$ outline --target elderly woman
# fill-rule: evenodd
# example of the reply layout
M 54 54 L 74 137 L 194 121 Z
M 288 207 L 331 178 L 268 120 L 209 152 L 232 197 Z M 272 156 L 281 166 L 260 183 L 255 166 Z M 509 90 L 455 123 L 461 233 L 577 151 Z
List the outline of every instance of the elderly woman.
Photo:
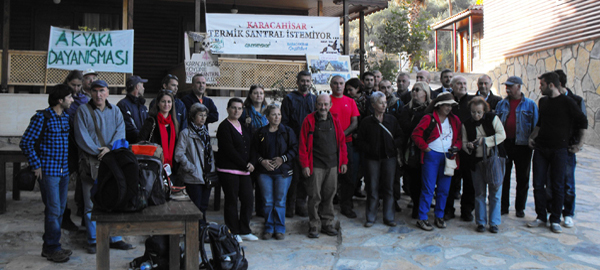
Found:
M 252 148 L 252 159 L 254 164 L 257 164 L 255 173 L 258 173 L 258 185 L 261 191 L 262 200 L 263 204 L 261 208 L 264 212 L 265 222 L 265 228 L 263 232 L 262 239 L 267 240 L 273 237 L 278 240 L 283 240 L 285 232 L 286 196 L 292 177 L 291 173 L 293 166 L 292 162 L 293 158 L 297 156 L 297 150 L 298 146 L 295 134 L 291 128 L 281 124 L 281 112 L 278 105 L 268 105 L 264 112 L 267 117 L 269 124 L 257 130 L 253 137 Z
M 251 133 L 248 127 L 240 123 L 239 121 L 243 108 L 243 103 L 241 99 L 233 97 L 229 100 L 227 106 L 228 117 L 220 123 L 217 133 L 218 145 L 218 152 L 216 156 L 216 165 L 220 183 L 221 183 L 225 196 L 224 211 L 224 219 L 226 224 L 239 242 L 243 240 L 254 241 L 259 239 L 252 232 L 250 228 L 250 221 L 252 214 L 253 195 L 252 192 L 252 183 L 250 177 L 250 173 L 254 171 L 254 166 L 250 161 Z M 240 201 L 241 208 L 238 214 L 238 200 Z
M 488 147 L 486 155 L 489 156 L 493 147 L 498 144 L 502 143 L 506 137 L 505 131 L 503 125 L 500 120 L 494 113 L 490 112 L 489 104 L 481 97 L 477 96 L 467 103 L 470 110 L 471 117 L 464 122 L 462 128 L 462 142 L 463 150 L 470 155 L 470 162 L 463 162 L 463 166 L 468 166 L 471 170 L 475 192 L 475 218 L 477 226 L 475 231 L 480 232 L 485 232 L 485 225 L 489 223 L 489 231 L 493 233 L 499 233 L 498 226 L 501 222 L 500 202 L 501 198 L 501 190 L 502 186 L 495 187 L 486 183 L 492 179 L 485 179 L 484 174 L 480 167 L 475 165 L 483 159 L 483 143 Z M 489 221 L 486 206 L 486 186 L 489 191 Z M 504 155 L 503 147 L 500 144 L 499 149 L 500 155 Z M 503 179 L 499 179 L 500 183 Z
M 461 128 L 461 123 L 458 117 L 452 114 L 452 106 L 457 105 L 451 93 L 447 92 L 439 95 L 435 98 L 424 112 L 429 113 L 423 117 L 412 133 L 411 137 L 416 146 L 422 151 L 421 158 L 422 170 L 422 186 L 419 203 L 419 219 L 417 222 L 417 226 L 422 229 L 428 231 L 434 230 L 428 220 L 428 214 L 432 198 L 435 190 L 436 197 L 435 214 L 435 225 L 440 229 L 446 228 L 446 224 L 443 218 L 451 180 L 451 176 L 445 175 L 445 168 L 446 158 L 454 159 L 458 165 L 458 157 L 456 154 L 462 146 Z M 433 124 L 433 128 L 428 128 Z
M 173 169 L 173 159 L 175 148 L 176 140 L 179 128 L 179 124 L 177 120 L 177 116 L 174 101 L 174 97 L 172 93 L 168 91 L 160 91 L 157 96 L 157 103 L 149 109 L 149 117 L 144 120 L 144 123 L 138 135 L 138 141 L 149 141 L 161 145 L 163 150 L 164 164 L 169 164 Z
M 192 105 L 188 114 L 188 123 L 187 128 L 181 131 L 175 151 L 175 160 L 180 164 L 178 172 L 179 177 L 185 184 L 187 192 L 190 198 L 203 214 L 203 218 L 200 222 L 206 225 L 206 210 L 208 206 L 211 189 L 209 180 L 209 176 L 214 175 L 215 171 L 214 156 L 210 141 L 210 136 L 207 128 L 205 124 L 209 111 L 207 107 L 200 103 L 196 103 Z
M 403 149 L 405 149 L 404 159 L 405 163 L 404 170 L 405 170 L 403 178 L 409 187 L 412 206 L 412 218 L 418 218 L 419 201 L 421 190 L 421 165 L 420 158 L 421 152 L 416 146 L 410 137 L 405 140 Z M 423 82 L 416 82 L 410 93 L 411 99 L 403 108 L 399 121 L 404 134 L 411 134 L 425 114 L 426 109 L 430 103 L 430 95 L 429 86 Z
M 383 223 L 391 227 L 396 226 L 394 206 L 393 186 L 398 150 L 402 143 L 403 139 L 403 133 L 395 117 L 386 113 L 387 102 L 384 94 L 380 92 L 375 92 L 370 96 L 370 101 L 373 107 L 374 114 L 363 119 L 360 124 L 358 134 L 359 145 L 364 157 L 363 164 L 365 171 L 365 180 L 367 192 L 366 217 L 365 227 L 370 227 L 374 224 L 377 214 L 379 200 L 380 190 L 383 197 Z

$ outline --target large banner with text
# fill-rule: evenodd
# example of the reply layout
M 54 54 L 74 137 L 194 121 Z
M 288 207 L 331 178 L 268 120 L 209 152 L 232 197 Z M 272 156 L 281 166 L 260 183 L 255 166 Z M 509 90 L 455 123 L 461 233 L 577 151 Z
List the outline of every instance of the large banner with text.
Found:
M 239 54 L 262 55 L 298 55 L 337 54 L 341 51 L 339 17 L 294 16 L 272 15 L 224 14 L 206 14 L 206 32 L 210 41 L 210 49 L 213 54 Z
M 75 69 L 84 70 L 92 67 L 95 71 L 112 72 L 133 73 L 133 56 L 134 30 L 104 31 L 79 31 L 54 27 L 51 27 L 47 61 L 47 68 L 53 68 L 71 70 Z

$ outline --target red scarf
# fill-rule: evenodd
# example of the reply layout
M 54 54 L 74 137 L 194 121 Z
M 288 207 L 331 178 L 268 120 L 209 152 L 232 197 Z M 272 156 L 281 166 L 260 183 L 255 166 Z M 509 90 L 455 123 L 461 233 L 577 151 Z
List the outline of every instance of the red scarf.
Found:
M 170 114 L 168 116 L 165 120 L 164 116 L 160 112 L 157 116 L 158 121 L 160 134 L 161 138 L 161 145 L 163 149 L 164 158 L 164 162 L 172 166 L 173 153 L 174 151 L 176 134 L 175 136 L 175 127 Z M 166 127 L 167 123 L 170 127 L 170 131 L 169 140 L 167 137 L 167 131 Z

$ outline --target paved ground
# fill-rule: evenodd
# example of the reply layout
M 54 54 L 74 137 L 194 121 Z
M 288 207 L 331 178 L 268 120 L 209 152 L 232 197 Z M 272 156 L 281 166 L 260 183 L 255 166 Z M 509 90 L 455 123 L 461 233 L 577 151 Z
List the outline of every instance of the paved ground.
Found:
M 292 218 L 287 221 L 288 232 L 284 241 L 269 240 L 243 243 L 251 269 L 600 269 L 600 242 L 599 213 L 600 184 L 596 180 L 600 178 L 600 150 L 587 146 L 578 156 L 577 181 L 577 205 L 574 229 L 564 228 L 563 234 L 554 234 L 547 228 L 527 228 L 525 223 L 535 218 L 533 197 L 531 188 L 525 218 L 516 218 L 512 209 L 509 215 L 503 216 L 499 234 L 477 233 L 473 222 L 449 221 L 447 229 L 426 232 L 416 228 L 407 209 L 396 215 L 399 226 L 392 228 L 382 225 L 380 215 L 375 226 L 367 229 L 362 226 L 364 221 L 364 201 L 358 201 L 358 219 L 349 219 L 338 215 L 342 233 L 336 237 L 322 236 L 315 240 L 306 237 L 307 218 Z M 73 249 L 74 253 L 69 262 L 62 264 L 51 263 L 40 256 L 43 230 L 43 209 L 39 194 L 35 192 L 24 192 L 21 201 L 8 200 L 8 212 L 0 217 L 0 270 L 19 269 L 95 269 L 95 256 L 86 254 L 83 248 L 85 237 L 83 232 L 74 233 L 64 232 L 62 242 L 65 247 Z M 137 245 L 138 249 L 127 251 L 111 251 L 111 269 L 127 269 L 127 263 L 143 253 L 143 237 L 128 237 L 127 240 Z M 262 218 L 254 217 L 251 224 L 254 231 L 258 236 L 262 229 Z M 222 222 L 222 212 L 209 212 L 208 220 Z M 406 195 L 402 203 L 404 207 L 407 203 Z M 76 223 L 81 219 L 74 217 Z

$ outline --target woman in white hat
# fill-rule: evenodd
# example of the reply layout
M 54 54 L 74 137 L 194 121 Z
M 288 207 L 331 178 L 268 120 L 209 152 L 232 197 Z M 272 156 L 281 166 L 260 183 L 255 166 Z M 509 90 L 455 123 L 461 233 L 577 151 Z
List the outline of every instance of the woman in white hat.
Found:
M 457 152 L 462 148 L 461 123 L 459 118 L 452 113 L 452 106 L 458 105 L 451 93 L 442 93 L 435 98 L 430 104 L 426 110 L 427 115 L 424 116 L 414 130 L 411 137 L 415 144 L 422 152 L 421 156 L 422 170 L 422 186 L 419 207 L 419 212 L 417 226 L 422 229 L 428 231 L 434 230 L 428 219 L 428 214 L 435 189 L 436 198 L 435 215 L 435 225 L 441 229 L 447 227 L 443 218 L 451 180 L 451 175 L 446 175 L 445 170 L 446 158 L 455 160 L 458 166 L 458 157 Z

